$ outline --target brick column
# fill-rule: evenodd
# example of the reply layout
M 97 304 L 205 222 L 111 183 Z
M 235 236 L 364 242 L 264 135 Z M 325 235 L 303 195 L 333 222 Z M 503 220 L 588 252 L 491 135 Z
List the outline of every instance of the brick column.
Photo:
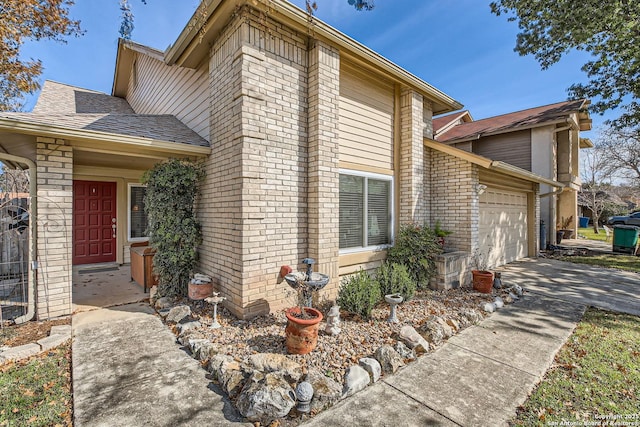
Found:
M 73 150 L 63 140 L 47 138 L 37 138 L 37 193 L 38 213 L 37 220 L 38 268 L 38 284 L 36 292 L 37 318 L 43 319 L 71 314 L 72 310 L 72 212 L 73 180 Z
M 401 99 L 400 103 L 401 113 L 400 170 L 399 176 L 400 202 L 398 209 L 401 224 L 415 222 L 421 224 L 425 222 L 427 218 L 424 200 L 424 148 L 423 141 L 425 129 L 424 120 L 423 98 L 420 94 L 408 88 L 404 87 L 401 92 Z
M 317 260 L 315 270 L 330 275 L 331 281 L 327 288 L 327 296 L 333 299 L 337 294 L 339 267 L 339 179 L 338 156 L 338 116 L 340 64 L 339 52 L 335 48 L 316 40 L 309 51 L 308 86 L 308 126 L 309 132 L 308 145 L 308 236 L 309 256 Z

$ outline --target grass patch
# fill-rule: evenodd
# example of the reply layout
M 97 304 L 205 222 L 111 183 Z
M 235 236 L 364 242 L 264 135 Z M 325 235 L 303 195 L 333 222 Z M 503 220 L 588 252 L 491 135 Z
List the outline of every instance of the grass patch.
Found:
M 640 272 L 640 257 L 636 256 L 626 255 L 602 254 L 603 255 L 583 256 L 563 256 L 558 258 L 559 260 L 568 262 L 585 264 L 628 271 L 635 272 Z
M 592 227 L 587 228 L 579 228 L 578 231 L 578 235 L 582 236 L 587 239 L 592 240 L 602 241 L 606 241 L 606 234 L 603 228 L 601 227 L 599 228 L 599 232 L 600 233 L 596 234 L 595 233 Z
M 72 426 L 71 408 L 72 402 L 70 370 L 71 363 L 71 344 L 69 343 L 22 362 L 10 363 L 0 367 L 0 426 Z
M 630 425 L 638 421 L 638 402 L 640 395 L 640 318 L 633 316 L 592 309 L 588 310 L 572 335 L 556 356 L 555 363 L 519 411 L 517 417 L 511 422 L 511 426 L 562 425 L 563 421 L 577 424 L 563 424 L 568 425 L 610 425 L 603 417 L 612 415 L 620 418 L 609 418 L 610 422 L 617 422 L 621 425 Z M 590 422 L 596 424 L 584 424 Z

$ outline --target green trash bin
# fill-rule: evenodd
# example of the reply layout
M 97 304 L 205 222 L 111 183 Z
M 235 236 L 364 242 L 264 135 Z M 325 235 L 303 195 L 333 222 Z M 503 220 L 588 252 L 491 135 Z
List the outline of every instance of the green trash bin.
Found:
M 637 245 L 640 232 L 639 228 L 635 226 L 622 225 L 618 225 L 613 227 L 613 252 L 620 252 L 634 254 Z

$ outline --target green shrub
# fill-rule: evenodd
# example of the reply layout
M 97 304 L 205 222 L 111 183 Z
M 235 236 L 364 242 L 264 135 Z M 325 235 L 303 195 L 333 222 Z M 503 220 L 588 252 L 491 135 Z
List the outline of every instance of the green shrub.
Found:
M 372 278 L 367 272 L 361 269 L 360 271 L 344 279 L 340 287 L 338 297 L 336 303 L 343 309 L 350 312 L 358 314 L 365 318 L 370 318 L 372 309 L 382 299 L 380 289 L 377 281 Z
M 171 159 L 166 162 L 156 164 L 152 169 L 145 172 L 142 181 L 147 186 L 144 203 L 148 219 L 148 232 L 150 245 L 157 250 L 153 260 L 153 268 L 158 277 L 158 292 L 160 296 L 186 296 L 189 279 L 197 261 L 197 247 L 202 241 L 200 225 L 195 217 L 195 202 L 199 183 L 203 177 L 203 171 L 197 164 L 184 160 Z
M 422 226 L 415 224 L 411 224 L 401 226 L 394 246 L 389 249 L 387 261 L 405 265 L 408 270 L 411 277 L 417 284 L 418 289 L 423 289 L 428 287 L 429 281 L 436 273 L 435 257 L 442 252 L 442 248 L 438 243 L 438 237 L 435 232 L 428 227 Z
M 416 290 L 417 284 L 411 277 L 405 265 L 397 263 L 392 263 L 387 261 L 378 268 L 376 274 L 376 281 L 378 282 L 381 293 L 381 295 L 395 294 L 399 294 L 403 296 L 405 301 L 411 299 Z

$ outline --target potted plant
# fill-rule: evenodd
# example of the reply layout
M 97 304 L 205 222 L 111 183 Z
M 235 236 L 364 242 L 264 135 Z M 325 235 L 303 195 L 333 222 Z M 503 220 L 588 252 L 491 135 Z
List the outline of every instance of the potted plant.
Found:
M 197 247 L 201 242 L 201 228 L 195 217 L 195 202 L 198 186 L 203 176 L 203 170 L 197 165 L 187 160 L 171 159 L 166 162 L 157 164 L 143 175 L 142 183 L 147 185 L 144 201 L 148 220 L 149 243 L 156 251 L 153 260 L 153 271 L 158 277 L 158 295 L 164 297 L 181 297 L 186 295 L 190 278 L 197 261 Z
M 472 279 L 473 289 L 482 293 L 491 293 L 493 285 L 493 273 L 487 270 L 487 261 L 484 255 L 481 253 L 479 248 L 476 248 L 473 253 L 472 260 L 475 267 L 472 271 Z
M 558 227 L 558 232 L 562 232 L 562 236 L 557 235 L 557 243 L 561 242 L 562 238 L 569 239 L 573 238 L 574 231 L 570 228 L 573 221 L 573 216 L 570 216 L 566 218 L 561 216 L 561 220 Z
M 321 312 L 311 307 L 313 292 L 322 289 L 329 282 L 329 276 L 312 271 L 312 266 L 315 261 L 309 258 L 304 258 L 303 263 L 307 265 L 307 272 L 298 272 L 286 274 L 284 277 L 288 284 L 295 290 L 297 299 L 297 305 L 286 310 L 285 314 L 288 320 L 285 331 L 287 351 L 291 354 L 306 354 L 312 351 L 316 347 L 317 343 L 319 327 L 323 317 Z

